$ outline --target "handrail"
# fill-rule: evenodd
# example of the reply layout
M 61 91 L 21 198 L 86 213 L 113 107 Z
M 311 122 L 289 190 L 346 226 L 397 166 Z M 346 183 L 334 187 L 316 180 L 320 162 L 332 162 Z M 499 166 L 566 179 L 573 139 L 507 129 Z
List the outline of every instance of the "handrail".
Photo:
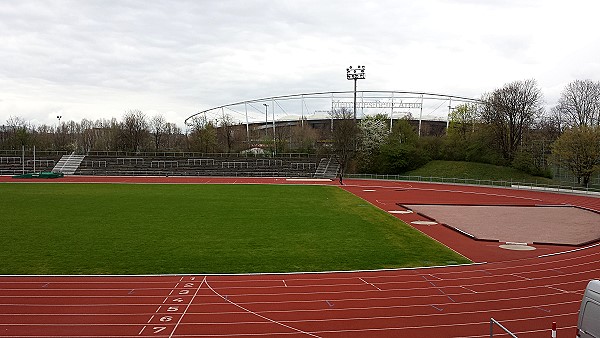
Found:
M 526 189 L 535 190 L 541 190 L 572 193 L 594 195 L 600 195 L 600 189 L 571 185 L 553 184 L 549 184 L 537 182 L 531 182 L 512 180 L 493 180 L 479 179 L 457 178 L 426 176 L 394 175 L 366 174 L 347 174 L 346 178 L 391 180 L 404 181 L 414 181 L 418 182 L 459 184 L 466 185 L 489 186 L 509 187 L 522 190 Z

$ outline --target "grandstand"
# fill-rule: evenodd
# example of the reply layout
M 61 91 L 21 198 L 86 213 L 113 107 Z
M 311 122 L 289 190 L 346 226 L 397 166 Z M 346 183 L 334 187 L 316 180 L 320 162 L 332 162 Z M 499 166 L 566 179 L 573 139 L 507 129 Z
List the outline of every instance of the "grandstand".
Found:
M 292 153 L 278 154 L 274 156 L 260 154 L 216 153 L 175 152 L 157 152 L 135 153 L 105 151 L 91 152 L 85 155 L 66 154 L 62 152 L 40 152 L 35 155 L 35 161 L 33 153 L 19 154 L 5 151 L 0 158 L 0 175 L 14 175 L 42 171 L 52 171 L 72 175 L 127 176 L 236 176 L 259 177 L 310 177 L 314 176 L 332 178 L 336 176 L 339 165 L 332 165 L 323 167 L 323 163 L 338 163 L 326 156 L 302 153 Z

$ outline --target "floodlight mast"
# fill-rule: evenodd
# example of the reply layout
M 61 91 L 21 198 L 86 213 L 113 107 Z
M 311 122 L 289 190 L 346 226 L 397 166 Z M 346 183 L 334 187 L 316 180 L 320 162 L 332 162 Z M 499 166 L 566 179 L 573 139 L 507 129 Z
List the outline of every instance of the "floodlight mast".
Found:
M 365 66 L 360 66 L 360 65 L 353 69 L 351 65 L 347 69 L 347 79 L 350 80 L 354 80 L 354 105 L 353 103 L 354 111 L 354 122 L 356 122 L 357 116 L 357 105 L 356 101 L 357 89 L 357 80 L 360 79 L 365 79 Z

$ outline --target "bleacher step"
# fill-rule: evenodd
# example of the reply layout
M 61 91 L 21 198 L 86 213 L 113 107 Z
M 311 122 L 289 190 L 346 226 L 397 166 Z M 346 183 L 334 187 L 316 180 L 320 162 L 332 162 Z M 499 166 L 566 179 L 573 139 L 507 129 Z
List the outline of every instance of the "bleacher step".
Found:
M 52 170 L 52 172 L 61 173 L 68 175 L 73 175 L 79 167 L 81 163 L 85 157 L 85 155 L 77 155 L 71 154 L 69 155 L 63 155 L 57 163 Z

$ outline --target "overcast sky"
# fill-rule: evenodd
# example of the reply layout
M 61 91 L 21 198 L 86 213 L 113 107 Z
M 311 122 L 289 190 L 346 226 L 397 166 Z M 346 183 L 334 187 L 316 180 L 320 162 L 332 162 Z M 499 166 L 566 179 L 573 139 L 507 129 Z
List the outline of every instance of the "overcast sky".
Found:
M 87 0 L 61 1 L 0 0 L 0 125 L 11 116 L 19 116 L 34 124 L 55 124 L 60 114 L 64 121 L 115 117 L 120 120 L 126 110 L 139 109 L 148 115 L 163 114 L 168 121 L 182 126 L 185 118 L 203 109 L 242 100 L 306 92 L 352 90 L 352 82 L 346 79 L 346 66 L 366 65 L 366 79 L 359 81 L 359 90 L 400 90 L 439 93 L 476 98 L 509 82 L 534 78 L 542 89 L 548 106 L 553 106 L 566 84 L 577 79 L 600 80 L 600 30 L 598 26 L 600 2 L 580 0 L 428 0 L 410 1 L 294 0 L 137 1 Z

